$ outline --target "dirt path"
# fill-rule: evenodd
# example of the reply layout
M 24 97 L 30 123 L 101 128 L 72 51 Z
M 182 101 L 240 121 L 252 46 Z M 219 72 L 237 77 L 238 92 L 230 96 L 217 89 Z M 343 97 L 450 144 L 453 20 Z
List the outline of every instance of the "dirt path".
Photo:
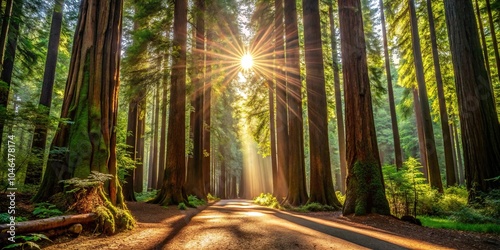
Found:
M 178 235 L 166 244 L 162 249 L 416 249 L 450 249 L 439 245 L 406 238 L 392 233 L 379 230 L 363 229 L 326 220 L 316 219 L 310 217 L 269 209 L 254 205 L 248 200 L 223 200 L 206 209 L 192 219 L 188 226 L 181 230 Z

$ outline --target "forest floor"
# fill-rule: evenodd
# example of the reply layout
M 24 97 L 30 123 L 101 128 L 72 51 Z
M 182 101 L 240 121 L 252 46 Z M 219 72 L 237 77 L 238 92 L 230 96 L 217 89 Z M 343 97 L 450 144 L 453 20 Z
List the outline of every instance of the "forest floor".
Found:
M 342 216 L 340 212 L 325 212 L 303 213 L 287 212 L 255 206 L 258 211 L 275 214 L 275 217 L 286 217 L 288 221 L 299 227 L 305 221 L 312 223 L 319 228 L 307 227 L 320 233 L 324 233 L 325 227 L 336 228 L 347 227 L 349 231 L 376 239 L 380 239 L 401 246 L 408 246 L 408 242 L 420 242 L 424 245 L 429 244 L 450 249 L 500 249 L 500 236 L 496 234 L 477 233 L 443 229 L 436 229 L 419 226 L 390 217 L 377 215 L 361 216 Z M 157 249 L 161 249 L 175 238 L 177 234 L 186 228 L 192 227 L 191 218 L 201 212 L 206 206 L 195 209 L 179 210 L 177 206 L 163 207 L 151 204 L 135 202 L 128 202 L 128 206 L 137 221 L 137 226 L 133 230 L 119 233 L 112 236 L 104 236 L 92 233 L 89 229 L 77 238 L 66 236 L 58 237 L 50 244 L 45 243 L 39 244 L 45 249 Z M 32 209 L 32 205 L 28 205 L 18 202 L 23 214 L 28 214 Z M 417 249 L 423 249 L 416 243 L 410 248 Z M 217 209 L 218 204 L 209 205 L 209 209 Z M 235 200 L 250 205 L 252 201 Z M 0 201 L 0 207 L 4 208 L 4 200 L 3 197 Z M 202 217 L 203 213 L 194 218 Z M 245 205 L 250 208 L 254 206 Z

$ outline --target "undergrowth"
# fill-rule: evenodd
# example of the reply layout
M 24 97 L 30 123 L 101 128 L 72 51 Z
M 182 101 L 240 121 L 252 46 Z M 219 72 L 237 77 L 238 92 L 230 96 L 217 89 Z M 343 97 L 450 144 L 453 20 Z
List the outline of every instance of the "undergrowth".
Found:
M 258 204 L 259 205 L 265 206 L 267 207 L 280 209 L 282 208 L 279 203 L 276 197 L 269 193 L 263 194 L 265 193 L 261 193 L 258 197 L 254 198 L 254 203 Z
M 201 206 L 206 204 L 207 203 L 203 200 L 198 199 L 197 197 L 193 195 L 189 195 L 188 197 L 188 201 L 191 206 L 196 207 Z

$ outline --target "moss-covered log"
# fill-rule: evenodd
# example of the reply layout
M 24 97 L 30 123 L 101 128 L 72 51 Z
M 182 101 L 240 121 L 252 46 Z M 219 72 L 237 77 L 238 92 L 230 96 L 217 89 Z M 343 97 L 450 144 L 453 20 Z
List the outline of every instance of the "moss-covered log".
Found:
M 96 213 L 85 213 L 87 214 L 68 215 L 53 217 L 44 219 L 19 222 L 15 225 L 16 231 L 15 229 L 16 234 L 32 233 L 37 232 L 41 232 L 53 229 L 67 226 L 78 223 L 84 224 L 89 223 L 95 221 L 98 217 Z M 10 225 L 4 224 L 0 226 L 0 233 L 5 233 L 10 229 Z

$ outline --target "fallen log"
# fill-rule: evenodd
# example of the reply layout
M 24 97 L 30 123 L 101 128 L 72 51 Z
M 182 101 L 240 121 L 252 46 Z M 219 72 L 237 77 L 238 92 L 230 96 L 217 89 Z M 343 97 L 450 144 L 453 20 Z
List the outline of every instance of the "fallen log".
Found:
M 88 214 L 68 215 L 60 216 L 43 219 L 29 221 L 19 222 L 15 224 L 15 234 L 40 232 L 61 227 L 63 227 L 78 223 L 83 224 L 88 223 L 93 221 L 97 218 L 97 214 L 93 213 L 86 213 Z M 0 233 L 7 233 L 7 231 L 11 230 L 11 225 L 6 224 L 2 224 L 0 227 Z

